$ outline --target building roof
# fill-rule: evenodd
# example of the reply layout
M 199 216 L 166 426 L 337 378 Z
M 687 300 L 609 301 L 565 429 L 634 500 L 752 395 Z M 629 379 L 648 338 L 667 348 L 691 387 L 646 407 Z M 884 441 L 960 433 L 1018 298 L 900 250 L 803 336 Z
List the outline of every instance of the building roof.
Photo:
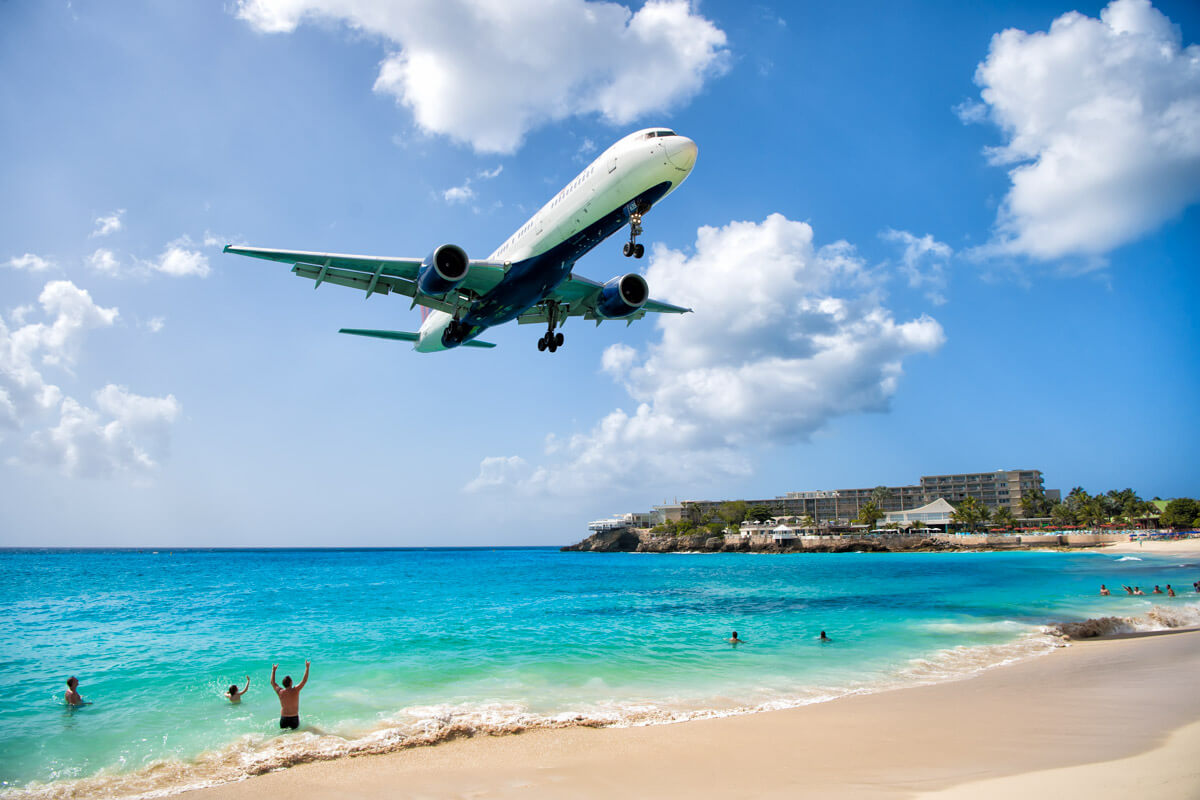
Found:
M 945 522 L 949 522 L 949 515 L 955 511 L 955 507 L 940 497 L 932 502 L 918 508 L 889 512 L 885 516 L 887 522 L 899 522 L 920 521 L 924 522 L 935 521 L 944 518 Z

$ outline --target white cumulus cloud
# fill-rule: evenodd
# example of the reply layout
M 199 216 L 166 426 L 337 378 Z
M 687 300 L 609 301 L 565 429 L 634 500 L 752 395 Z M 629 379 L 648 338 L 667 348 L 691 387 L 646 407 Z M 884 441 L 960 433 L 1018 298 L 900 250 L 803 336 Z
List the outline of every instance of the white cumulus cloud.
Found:
M 89 293 L 68 281 L 53 281 L 46 284 L 39 297 L 39 302 L 49 322 L 24 323 L 33 310 L 25 309 L 14 321 L 18 327 L 12 329 L 0 318 L 0 428 L 17 429 L 39 413 L 55 408 L 62 400 L 63 394 L 59 387 L 46 381 L 41 368 L 51 365 L 70 368 L 76 361 L 84 339 L 90 330 L 112 326 L 119 315 L 118 308 L 105 308 L 94 303 Z
M 207 256 L 195 248 L 189 238 L 185 236 L 168 244 L 166 248 L 155 261 L 146 262 L 146 266 L 152 270 L 176 277 L 186 277 L 190 276 L 207 277 L 210 272 L 210 268 Z
M 32 272 L 39 272 L 49 270 L 55 266 L 53 262 L 40 256 L 30 253 L 25 253 L 24 255 L 10 258 L 6 263 L 9 268 L 25 270 Z
M 7 445 L 12 435 L 30 431 L 21 448 L 21 456 L 9 455 L 10 463 L 48 466 L 72 477 L 104 477 L 123 472 L 142 474 L 157 467 L 168 451 L 170 426 L 180 414 L 180 407 L 173 395 L 150 397 L 138 395 L 111 383 L 93 395 L 94 409 L 83 405 L 45 377 L 47 367 L 68 371 L 76 364 L 89 331 L 113 326 L 119 315 L 118 308 L 106 308 L 95 303 L 88 292 L 69 281 L 47 282 L 38 299 L 46 322 L 25 322 L 37 310 L 25 307 L 10 316 L 13 328 L 0 318 L 0 444 Z
M 621 485 L 662 486 L 724 474 L 744 474 L 752 471 L 747 449 L 777 443 L 802 441 L 840 415 L 886 410 L 902 375 L 904 358 L 937 350 L 945 338 L 940 324 L 928 316 L 899 323 L 881 303 L 862 261 L 845 241 L 817 248 L 810 225 L 773 214 L 761 222 L 732 222 L 722 228 L 701 227 L 693 254 L 657 247 L 646 276 L 654 295 L 694 309 L 696 313 L 659 319 L 660 339 L 642 351 L 621 343 L 607 349 L 601 367 L 625 387 L 634 409 L 615 409 L 585 433 L 547 439 L 542 466 L 531 467 L 515 457 L 485 459 L 471 489 L 503 488 L 574 493 Z
M 306 20 L 334 20 L 383 38 L 389 47 L 374 84 L 375 91 L 394 96 L 399 104 L 410 110 L 419 128 L 463 142 L 482 152 L 514 152 L 528 132 L 539 125 L 577 115 L 597 114 L 621 126 L 652 112 L 660 112 L 687 101 L 699 91 L 708 77 L 725 71 L 728 59 L 725 33 L 695 11 L 687 0 L 650 0 L 635 12 L 621 3 L 580 0 L 459 0 L 449 3 L 427 0 L 398 3 L 387 0 L 240 0 L 237 15 L 262 32 L 290 32 Z
M 99 237 L 106 236 L 122 229 L 122 219 L 125 209 L 119 209 L 108 216 L 103 216 L 95 218 L 95 225 L 94 229 L 90 235 L 92 237 Z
M 905 276 L 910 287 L 925 290 L 926 297 L 937 306 L 947 302 L 945 293 L 948 277 L 946 273 L 949 260 L 953 255 L 953 249 L 948 245 L 937 240 L 930 234 L 919 237 L 909 232 L 889 228 L 880 234 L 882 240 L 899 245 L 902 250 L 899 267 L 900 272 Z
M 121 270 L 120 265 L 114 253 L 110 250 L 103 248 L 98 248 L 87 260 L 90 267 L 94 270 L 110 276 L 118 276 Z
M 444 201 L 450 204 L 457 204 L 467 202 L 475 197 L 475 192 L 470 186 L 470 180 L 461 185 L 447 189 L 442 194 Z
M 68 396 L 61 405 L 59 421 L 54 427 L 35 432 L 25 445 L 25 460 L 55 469 L 68 477 L 105 478 L 119 472 L 146 473 L 155 470 L 169 449 L 170 427 L 182 410 L 174 395 L 163 397 L 146 397 L 131 393 L 124 387 L 108 384 L 94 395 L 96 409 L 87 408 Z
M 1021 255 L 1043 260 L 1074 256 L 1096 258 L 1155 229 L 1200 198 L 1200 45 L 1182 46 L 1180 29 L 1146 0 L 1113 0 L 1096 19 L 1073 11 L 1054 20 L 1048 32 L 1003 31 L 993 37 L 987 59 L 979 65 L 975 76 L 989 118 L 1005 133 L 1006 144 L 988 151 L 993 164 L 1010 165 L 1011 185 L 998 216 L 992 242 L 976 251 L 980 255 Z M 984 118 L 984 110 L 969 101 L 957 109 L 964 122 Z

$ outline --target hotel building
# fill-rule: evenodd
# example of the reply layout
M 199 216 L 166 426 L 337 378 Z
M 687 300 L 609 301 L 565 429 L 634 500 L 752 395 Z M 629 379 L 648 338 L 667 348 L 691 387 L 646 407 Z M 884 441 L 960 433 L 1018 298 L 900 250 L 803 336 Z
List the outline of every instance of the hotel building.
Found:
M 1021 497 L 1035 489 L 1041 489 L 1049 500 L 1060 497 L 1059 490 L 1045 490 L 1041 470 L 1000 470 L 991 472 L 922 476 L 918 485 L 888 486 L 879 504 L 884 513 L 918 508 L 941 498 L 955 506 L 970 495 L 992 509 L 1006 507 L 1017 517 L 1022 516 Z M 810 516 L 817 522 L 846 523 L 858 516 L 861 507 L 872 500 L 877 487 L 789 492 L 776 498 L 744 501 L 750 506 L 761 505 L 768 507 L 778 516 Z M 714 515 L 725 501 L 696 500 L 656 506 L 652 512 L 655 523 L 680 520 L 686 517 L 699 522 Z

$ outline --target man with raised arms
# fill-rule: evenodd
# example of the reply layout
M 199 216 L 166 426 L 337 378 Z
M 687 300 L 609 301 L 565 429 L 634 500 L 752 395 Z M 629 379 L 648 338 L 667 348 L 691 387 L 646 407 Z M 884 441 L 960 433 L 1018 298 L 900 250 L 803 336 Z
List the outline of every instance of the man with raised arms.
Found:
M 281 705 L 281 713 L 279 725 L 281 729 L 297 729 L 299 725 L 299 695 L 308 680 L 309 674 L 310 662 L 306 660 L 304 676 L 299 684 L 294 686 L 290 675 L 284 676 L 282 687 L 276 683 L 277 664 L 273 665 L 271 676 L 271 686 L 276 692 Z

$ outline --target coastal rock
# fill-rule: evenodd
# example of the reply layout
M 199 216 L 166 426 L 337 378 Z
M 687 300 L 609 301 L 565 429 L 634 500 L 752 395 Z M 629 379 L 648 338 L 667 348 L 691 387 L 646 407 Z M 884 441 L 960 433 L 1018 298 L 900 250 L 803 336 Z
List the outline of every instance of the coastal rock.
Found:
M 788 541 L 750 541 L 733 537 L 715 536 L 705 532 L 676 536 L 644 529 L 620 528 L 593 534 L 577 544 L 560 548 L 564 551 L 665 553 L 680 552 L 824 553 L 954 551 L 964 550 L 966 546 L 932 538 L 900 534 L 884 536 L 823 536 L 819 540 L 798 538 Z
M 561 548 L 562 551 L 620 552 L 627 552 L 637 550 L 640 544 L 640 539 L 638 535 L 624 528 L 614 530 L 598 532 L 588 537 L 579 543 Z

